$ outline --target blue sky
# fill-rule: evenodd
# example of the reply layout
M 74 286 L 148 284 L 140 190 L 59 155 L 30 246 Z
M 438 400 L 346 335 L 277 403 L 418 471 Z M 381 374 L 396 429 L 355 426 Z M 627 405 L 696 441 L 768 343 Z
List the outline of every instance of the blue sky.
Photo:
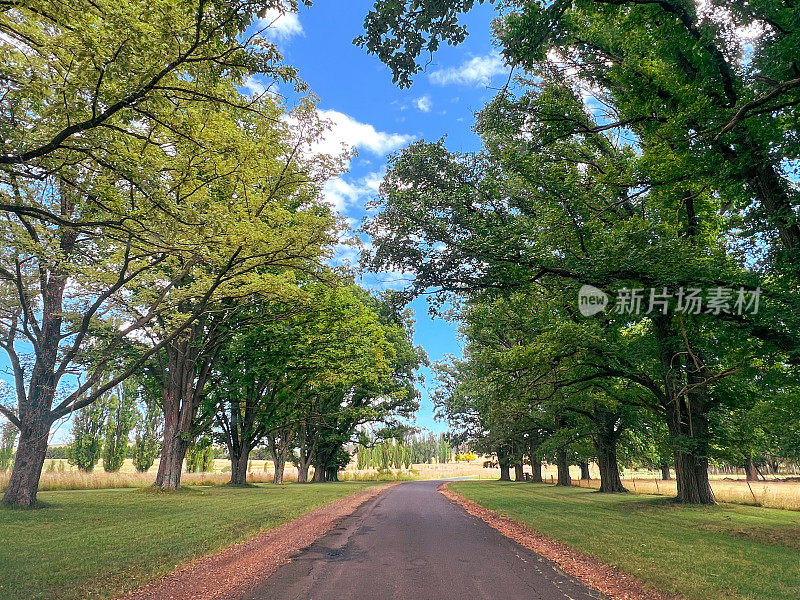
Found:
M 351 162 L 349 172 L 327 185 L 327 198 L 357 227 L 365 214 L 364 206 L 375 194 L 386 164 L 386 155 L 417 139 L 436 140 L 446 135 L 449 149 L 463 151 L 478 150 L 480 141 L 472 131 L 474 116 L 507 80 L 508 73 L 492 44 L 489 24 L 494 12 L 490 7 L 478 7 L 463 19 L 471 32 L 466 42 L 454 48 L 446 47 L 439 51 L 423 73 L 417 74 L 412 88 L 402 90 L 393 85 L 390 71 L 378 60 L 351 43 L 361 33 L 364 18 L 372 6 L 371 0 L 347 1 L 317 0 L 311 8 L 302 8 L 297 15 L 268 15 L 261 23 L 271 23 L 271 38 L 279 44 L 287 63 L 299 69 L 300 76 L 319 99 L 319 111 L 333 123 L 329 140 L 333 152 L 341 142 L 357 148 L 358 156 Z M 460 355 L 461 350 L 453 324 L 429 318 L 425 299 L 420 299 L 411 304 L 417 314 L 416 343 L 424 346 L 432 362 L 448 353 Z M 418 425 L 437 431 L 446 430 L 446 425 L 434 421 L 429 392 L 434 382 L 429 371 L 425 369 L 426 383 L 418 419 Z M 372 287 L 401 287 L 402 283 L 391 277 L 377 278 L 366 274 L 360 283 Z M 252 91 L 258 91 L 265 82 L 251 81 Z

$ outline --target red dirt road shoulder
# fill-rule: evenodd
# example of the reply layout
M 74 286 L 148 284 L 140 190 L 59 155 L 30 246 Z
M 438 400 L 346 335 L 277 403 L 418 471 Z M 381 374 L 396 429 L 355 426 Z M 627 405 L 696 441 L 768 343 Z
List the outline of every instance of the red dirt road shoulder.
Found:
M 194 561 L 159 579 L 155 580 L 120 597 L 120 600 L 231 600 L 240 598 L 269 576 L 280 566 L 290 561 L 292 556 L 329 531 L 339 519 L 350 514 L 364 503 L 395 484 L 376 486 L 330 503 L 270 530 L 264 532 L 246 541 L 230 547 L 217 554 Z

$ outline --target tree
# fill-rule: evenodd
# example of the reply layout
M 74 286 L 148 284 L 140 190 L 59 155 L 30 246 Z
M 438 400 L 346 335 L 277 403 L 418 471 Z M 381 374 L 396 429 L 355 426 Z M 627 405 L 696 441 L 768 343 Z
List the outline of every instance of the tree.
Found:
M 106 397 L 80 410 L 73 418 L 72 431 L 73 440 L 68 449 L 67 456 L 70 463 L 76 466 L 82 471 L 89 472 L 93 471 L 95 464 L 100 458 L 103 445 L 103 437 L 109 410 L 109 403 Z
M 347 320 L 347 329 L 353 328 L 348 337 L 348 344 L 339 347 L 329 343 L 322 345 L 336 353 L 320 362 L 332 372 L 324 378 L 316 378 L 314 384 L 306 388 L 304 398 L 298 404 L 298 434 L 301 475 L 313 463 L 315 481 L 336 480 L 338 471 L 350 461 L 343 449 L 345 444 L 357 441 L 357 432 L 363 425 L 382 423 L 386 430 L 380 437 L 392 438 L 398 417 L 409 416 L 418 408 L 415 371 L 426 359 L 423 351 L 412 344 L 413 322 L 409 313 L 398 308 L 391 293 L 377 299 L 356 288 L 350 310 L 355 314 Z M 386 456 L 386 465 L 390 464 L 392 459 Z
M 152 365 L 161 381 L 165 426 L 161 460 L 155 486 L 174 488 L 180 485 L 180 468 L 188 440 L 203 428 L 195 419 L 205 393 L 205 388 L 228 332 L 225 325 L 226 316 L 240 300 L 255 296 L 290 300 L 298 295 L 296 281 L 321 270 L 321 262 L 328 254 L 337 234 L 338 226 L 328 207 L 321 203 L 319 197 L 322 181 L 335 173 L 338 163 L 322 156 L 310 156 L 303 150 L 321 131 L 312 106 L 305 104 L 295 111 L 289 124 L 280 120 L 280 107 L 274 106 L 274 120 L 269 120 L 241 115 L 234 125 L 234 137 L 228 143 L 224 160 L 243 170 L 232 182 L 220 180 L 222 198 L 239 198 L 239 203 L 220 206 L 222 221 L 216 225 L 222 229 L 224 239 L 234 242 L 235 270 L 227 270 L 230 258 L 220 254 L 213 264 L 226 265 L 221 274 L 212 269 L 192 275 L 198 280 L 224 278 L 213 299 L 190 297 L 176 306 L 179 315 L 196 314 L 205 303 L 206 310 L 178 335 L 173 337 L 171 321 L 159 319 L 152 321 L 151 336 L 157 340 L 169 339 Z M 230 146 L 235 142 L 241 145 L 235 153 Z
M 359 443 L 357 450 L 357 470 L 364 470 L 371 466 L 371 449 L 363 443 Z
M 207 435 L 203 435 L 198 439 L 189 444 L 186 453 L 186 470 L 191 473 L 204 473 L 213 471 L 214 461 L 214 452 L 212 438 Z
M 213 415 L 218 439 L 227 446 L 231 462 L 231 483 L 244 483 L 249 451 L 266 438 L 273 456 L 276 484 L 282 481 L 283 467 L 291 449 L 299 445 L 297 460 L 300 481 L 306 481 L 310 465 L 315 465 L 315 480 L 335 479 L 337 471 L 350 461 L 342 446 L 351 441 L 357 428 L 366 423 L 388 421 L 396 414 L 413 410 L 413 371 L 420 359 L 410 343 L 410 334 L 403 319 L 391 320 L 383 305 L 358 288 L 327 273 L 321 278 L 329 281 L 302 284 L 292 302 L 262 299 L 246 302 L 227 320 L 226 327 L 231 332 L 212 371 L 208 394 L 201 414 Z
M 419 293 L 431 286 L 445 293 L 470 294 L 482 289 L 498 289 L 506 293 L 536 285 L 564 295 L 566 289 L 576 290 L 569 281 L 589 282 L 604 289 L 644 287 L 666 281 L 718 280 L 724 272 L 732 281 L 747 281 L 743 265 L 713 238 L 702 238 L 710 247 L 705 259 L 697 260 L 698 237 L 690 233 L 695 225 L 666 235 L 659 221 L 661 214 L 658 204 L 649 199 L 652 216 L 625 205 L 631 200 L 620 192 L 620 180 L 626 181 L 633 156 L 620 151 L 601 135 L 589 146 L 580 135 L 548 142 L 546 155 L 535 146 L 554 134 L 551 124 L 526 107 L 524 114 L 527 129 L 525 138 L 518 137 L 514 107 L 500 121 L 509 131 L 491 129 L 485 134 L 490 151 L 478 157 L 449 155 L 440 144 L 414 145 L 395 159 L 382 188 L 384 210 L 366 226 L 377 238 L 371 263 L 374 267 L 409 270 L 418 274 L 411 293 Z M 718 402 L 708 393 L 708 385 L 777 348 L 752 337 L 744 342 L 753 329 L 724 319 L 694 318 L 690 329 L 685 320 L 659 316 L 643 318 L 652 324 L 653 354 L 661 363 L 660 372 L 639 373 L 609 368 L 589 376 L 588 381 L 621 375 L 655 393 L 664 415 L 671 420 L 670 432 L 676 444 L 680 497 L 687 501 L 713 502 L 707 480 L 708 437 L 707 418 Z M 574 109 L 587 118 L 576 97 L 557 86 L 548 91 L 562 96 L 565 111 Z M 718 355 L 710 337 L 717 326 L 727 333 L 715 334 L 732 342 L 729 355 Z M 653 252 L 680 258 L 666 265 L 646 258 Z M 538 95 L 521 102 L 553 107 L 553 99 Z M 663 376 L 673 381 L 686 381 L 681 386 L 657 384 Z M 488 123 L 495 106 L 488 107 L 483 122 Z M 699 361 L 684 362 L 686 356 L 704 357 Z M 598 219 L 598 203 L 607 205 Z M 692 411 L 691 421 L 680 417 L 687 411 Z M 625 316 L 614 326 L 626 328 Z M 598 353 L 604 343 L 598 338 Z
M 162 411 L 143 385 L 140 405 L 137 409 L 137 416 L 134 428 L 134 444 L 133 463 L 138 472 L 147 472 L 154 463 L 160 452 L 160 446 L 159 441 L 162 435 L 163 421 Z
M 221 326 L 228 332 L 221 347 L 219 360 L 215 363 L 211 372 L 210 391 L 200 412 L 214 421 L 219 430 L 218 439 L 226 446 L 231 463 L 231 485 L 242 485 L 246 483 L 248 459 L 252 449 L 268 438 L 274 466 L 274 483 L 282 483 L 284 467 L 292 439 L 293 425 L 284 421 L 289 411 L 287 389 L 291 384 L 292 361 L 298 358 L 292 354 L 296 349 L 292 344 L 297 342 L 298 313 L 305 316 L 313 304 L 313 298 L 301 301 L 303 309 L 261 298 L 253 298 L 227 314 Z
M 193 1 L 187 6 L 166 2 L 85 2 L 77 0 L 55 12 L 32 1 L 2 7 L 0 29 L 10 41 L 3 66 L 3 78 L 14 83 L 0 112 L 4 149 L 1 162 L 4 253 L 0 259 L 0 274 L 8 290 L 0 310 L 1 337 L 16 380 L 18 417 L 4 407 L 0 409 L 21 430 L 17 458 L 3 502 L 23 506 L 34 505 L 50 427 L 58 419 L 88 406 L 137 370 L 155 353 L 179 338 L 225 285 L 246 286 L 234 276 L 246 276 L 269 255 L 279 262 L 317 251 L 331 218 L 310 207 L 300 189 L 315 189 L 327 173 L 317 158 L 312 168 L 295 168 L 298 148 L 320 131 L 299 113 L 311 116 L 311 108 L 301 109 L 292 123 L 277 118 L 283 111 L 269 98 L 245 98 L 235 88 L 255 72 L 292 81 L 295 71 L 284 67 L 273 45 L 257 37 L 241 38 L 256 12 L 288 5 L 265 1 Z M 149 326 L 153 343 L 144 354 L 121 369 L 117 361 L 131 340 Z M 67 373 L 92 366 L 72 392 L 55 401 L 55 392 Z M 275 232 L 291 230 L 304 239 L 293 246 Z M 24 368 L 26 347 L 35 350 L 31 368 Z M 250 164 L 265 179 L 257 180 L 245 169 Z M 268 248 L 256 240 L 274 239 L 278 247 Z M 289 196 L 300 204 L 293 209 L 283 201 Z M 172 457 L 173 436 L 165 450 Z
M 452 457 L 452 450 L 449 442 L 442 438 L 439 442 L 437 450 L 437 461 L 441 464 L 445 464 L 450 462 Z
M 115 472 L 119 471 L 124 462 L 128 448 L 130 431 L 134 428 L 136 420 L 136 401 L 138 393 L 138 386 L 135 380 L 130 379 L 115 388 L 109 399 L 108 406 L 108 417 L 105 427 L 105 437 L 103 453 L 103 467 L 106 472 Z
M 790 175 L 780 162 L 797 158 L 792 124 L 796 119 L 798 87 L 790 75 L 796 49 L 788 50 L 798 31 L 787 12 L 775 12 L 771 2 L 712 3 L 701 16 L 691 3 L 634 1 L 528 2 L 511 5 L 494 27 L 507 62 L 523 73 L 518 97 L 507 87 L 479 117 L 478 128 L 488 150 L 476 156 L 444 156 L 442 145 L 418 144 L 398 159 L 384 182 L 385 220 L 379 215 L 368 228 L 379 237 L 371 265 L 416 271 L 415 294 L 429 287 L 466 294 L 482 289 L 512 290 L 532 284 L 558 288 L 558 279 L 591 284 L 601 289 L 734 284 L 753 291 L 769 277 L 769 303 L 756 315 L 678 320 L 657 315 L 649 320 L 659 366 L 639 364 L 635 374 L 627 368 L 586 375 L 595 381 L 622 375 L 656 396 L 657 411 L 667 420 L 678 480 L 678 496 L 682 501 L 713 503 L 706 475 L 713 436 L 709 421 L 722 404 L 719 379 L 759 364 L 762 356 L 784 353 L 780 360 L 796 362 L 798 345 L 797 250 L 798 233 Z M 460 42 L 465 31 L 454 26 L 458 15 L 475 3 L 452 1 L 417 9 L 412 2 L 377 4 L 366 20 L 367 33 L 360 41 L 393 69 L 396 79 L 408 84 L 422 49 L 435 50 L 440 41 Z M 764 28 L 746 67 L 741 63 L 735 27 L 749 26 Z M 718 352 L 721 339 L 728 354 Z
M 135 184 L 146 185 L 149 173 L 132 168 L 131 155 L 118 151 L 120 142 L 159 143 L 159 138 L 147 139 L 160 126 L 167 130 L 182 107 L 199 102 L 232 103 L 243 109 L 257 110 L 246 97 L 233 99 L 217 86 L 223 77 L 239 84 L 255 73 L 295 83 L 295 70 L 284 65 L 275 45 L 264 38 L 263 33 L 272 23 L 256 22 L 256 35 L 244 36 L 246 28 L 267 11 L 296 12 L 297 0 L 236 0 L 232 1 L 192 0 L 178 5 L 168 0 L 111 2 L 107 0 L 76 0 L 58 5 L 58 10 L 33 0 L 2 6 L 0 29 L 9 41 L 2 68 L 3 78 L 16 84 L 7 93 L 0 116 L 4 149 L 0 162 L 4 185 L 79 164 L 101 173 L 117 174 Z M 44 216 L 56 224 L 63 220 L 59 215 L 7 196 L 1 209 L 30 217 Z M 90 213 L 81 215 L 72 223 L 121 225 L 127 215 L 124 211 L 107 220 Z M 98 197 L 92 202 L 100 208 L 103 200 Z M 85 37 L 86 30 L 94 32 L 91 41 Z

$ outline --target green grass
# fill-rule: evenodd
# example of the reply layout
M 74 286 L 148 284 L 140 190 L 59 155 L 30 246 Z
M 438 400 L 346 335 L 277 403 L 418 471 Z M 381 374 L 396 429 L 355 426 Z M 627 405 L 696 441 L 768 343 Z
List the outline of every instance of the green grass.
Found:
M 728 504 L 714 507 L 682 506 L 662 497 L 635 495 L 603 495 L 586 489 L 562 488 L 546 485 L 493 482 L 459 482 L 450 484 L 451 489 L 488 508 L 527 525 L 543 535 L 559 540 L 636 576 L 652 587 L 670 594 L 682 594 L 692 600 L 797 600 L 800 596 L 800 512 Z
M 178 565 L 196 557 L 210 554 L 278 525 L 334 500 L 370 487 L 369 482 L 303 485 L 191 488 L 172 493 L 157 493 L 150 490 L 101 490 L 40 492 L 39 497 L 43 507 L 32 510 L 0 508 L 0 598 L 7 600 L 109 598 L 171 571 Z

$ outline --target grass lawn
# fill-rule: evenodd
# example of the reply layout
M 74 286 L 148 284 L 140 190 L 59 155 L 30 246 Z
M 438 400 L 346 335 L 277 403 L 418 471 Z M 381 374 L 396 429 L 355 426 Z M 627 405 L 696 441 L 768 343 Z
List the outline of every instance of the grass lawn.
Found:
M 38 496 L 44 507 L 33 510 L 0 508 L 0 598 L 7 600 L 109 598 L 164 574 L 192 558 L 213 553 L 262 531 L 272 528 L 325 504 L 374 485 L 370 483 L 335 483 L 327 484 L 273 486 L 269 485 L 246 488 L 217 487 L 190 488 L 174 493 L 156 493 L 150 490 L 101 490 L 41 492 Z
M 692 600 L 798 600 L 800 596 L 800 512 L 728 504 L 714 507 L 690 507 L 677 505 L 662 497 L 635 495 L 604 495 L 581 488 L 557 488 L 547 484 L 492 482 L 451 482 L 450 489 L 488 508 L 527 525 L 541 534 L 559 540 L 636 576 L 652 587 L 668 593 L 679 593 Z

